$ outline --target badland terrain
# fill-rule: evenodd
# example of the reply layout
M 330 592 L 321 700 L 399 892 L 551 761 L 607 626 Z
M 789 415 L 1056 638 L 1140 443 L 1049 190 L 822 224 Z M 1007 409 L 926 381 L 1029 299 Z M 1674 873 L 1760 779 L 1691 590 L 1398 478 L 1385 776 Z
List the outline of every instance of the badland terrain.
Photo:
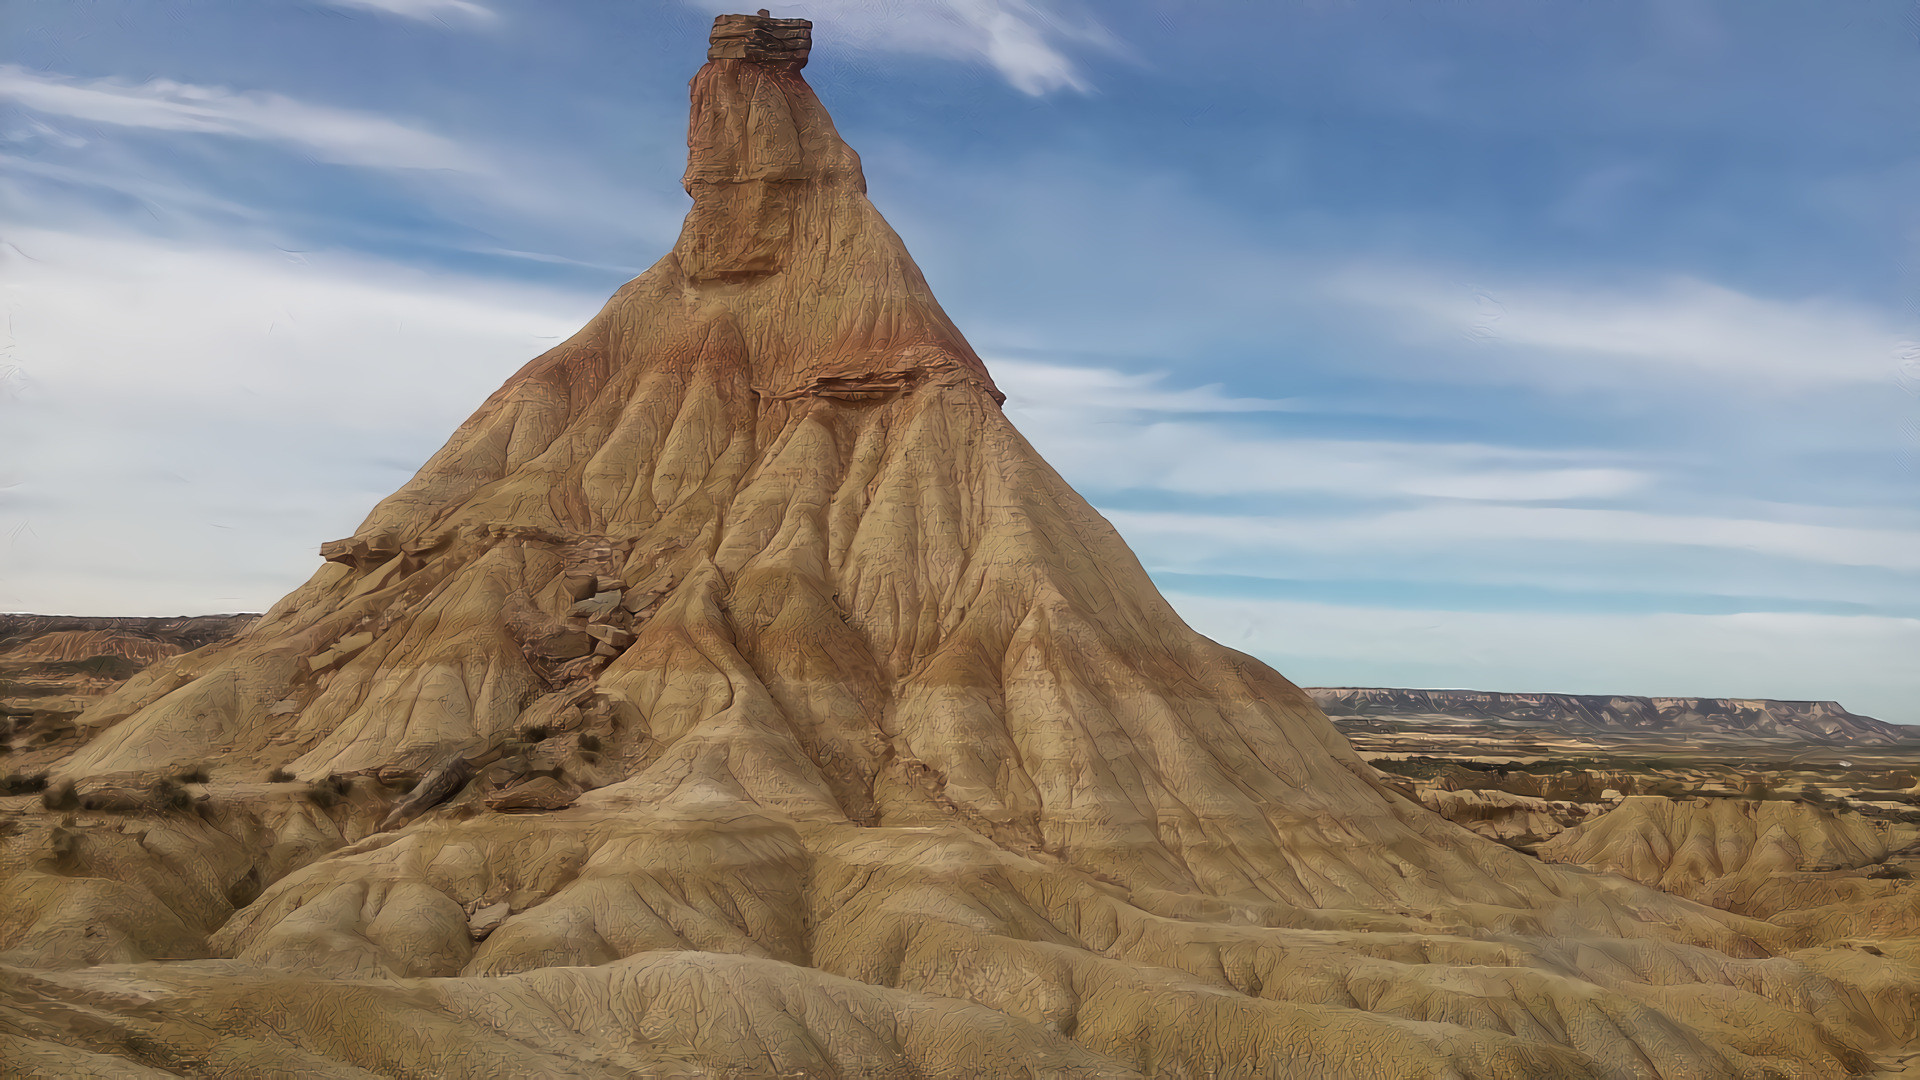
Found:
M 0 802 L 0 1052 L 12 1070 L 44 1076 L 709 1076 L 1842 1077 L 1898 1067 L 1920 1019 L 1920 903 L 1897 744 L 1881 744 L 1808 794 L 1712 770 L 1765 771 L 1747 759 L 1676 766 L 1665 790 L 1552 732 L 1443 753 L 1419 726 L 1337 729 L 1313 694 L 1184 625 L 1120 538 L 1009 425 L 991 377 L 866 195 L 859 162 L 802 76 L 812 31 L 804 21 L 722 15 L 691 89 L 687 220 L 676 245 L 575 335 L 510 378 L 298 588 L 257 618 L 197 642 L 185 627 L 27 627 L 8 664 L 9 778 Z M 1850 756 L 1867 743 L 1836 726 L 1810 747 Z M 1773 773 L 1807 764 L 1782 748 Z

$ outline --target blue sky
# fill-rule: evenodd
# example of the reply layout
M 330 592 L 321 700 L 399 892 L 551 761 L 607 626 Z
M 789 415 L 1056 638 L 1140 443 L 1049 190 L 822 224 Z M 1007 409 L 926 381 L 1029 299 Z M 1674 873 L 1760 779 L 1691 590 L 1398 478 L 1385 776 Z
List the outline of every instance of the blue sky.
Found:
M 1008 415 L 1126 537 L 1189 622 L 1307 683 L 1826 698 L 1890 720 L 1920 721 L 1920 146 L 1920 22 L 1907 2 L 1169 2 L 1078 5 L 1030 0 L 823 1 L 776 8 L 817 22 L 808 77 L 865 163 L 871 193 L 1010 396 Z M 176 3 L 13 4 L 0 60 L 0 223 L 7 321 L 0 382 L 0 610 L 153 615 L 262 608 L 312 573 L 317 542 L 348 534 L 513 369 L 572 330 L 673 242 L 683 211 L 685 84 L 701 60 L 713 4 L 409 0 Z

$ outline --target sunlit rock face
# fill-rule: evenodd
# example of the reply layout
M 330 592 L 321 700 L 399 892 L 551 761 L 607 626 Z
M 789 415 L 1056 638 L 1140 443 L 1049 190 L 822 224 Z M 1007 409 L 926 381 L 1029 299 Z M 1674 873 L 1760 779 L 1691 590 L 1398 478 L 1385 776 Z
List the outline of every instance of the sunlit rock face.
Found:
M 990 376 L 865 194 L 860 164 L 801 75 L 811 28 L 800 21 L 724 15 L 692 90 L 687 187 L 695 202 L 677 245 L 578 333 L 513 376 L 297 590 L 233 641 L 158 662 L 79 718 L 91 740 L 56 766 L 49 791 L 5 804 L 20 822 L 3 852 L 8 1052 L 48 1071 L 133 1067 L 226 1075 L 353 1068 L 388 1074 L 551 1075 L 1626 1077 L 1845 1076 L 1910 1034 L 1911 1019 L 1876 1010 L 1856 969 L 1780 955 L 1813 937 L 1605 875 L 1542 863 L 1440 819 L 1382 782 L 1303 693 L 1267 666 L 1192 632 L 1159 595 L 1123 541 L 1013 430 Z

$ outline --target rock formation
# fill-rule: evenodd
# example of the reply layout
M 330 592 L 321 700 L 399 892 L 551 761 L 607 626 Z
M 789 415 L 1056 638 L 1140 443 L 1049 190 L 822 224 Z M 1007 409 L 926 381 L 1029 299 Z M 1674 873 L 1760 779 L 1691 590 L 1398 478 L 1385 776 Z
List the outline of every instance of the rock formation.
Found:
M 1537 849 L 1546 861 L 1576 863 L 1605 870 L 1736 913 L 1770 919 L 1781 926 L 1806 928 L 1813 941 L 1844 931 L 1844 935 L 1876 938 L 1920 936 L 1920 908 L 1905 871 L 1889 864 L 1889 835 L 1863 816 L 1844 807 L 1836 810 L 1791 800 L 1688 799 L 1636 796 L 1595 819 L 1559 833 Z
M 1501 1077 L 1842 1077 L 1911 1035 L 1912 1016 L 1878 1008 L 1859 987 L 1905 986 L 1908 972 L 1787 957 L 1810 933 L 1698 905 L 1622 878 L 1542 863 L 1444 821 L 1397 792 L 1353 753 L 1309 697 L 1262 663 L 1197 635 L 1174 614 L 1115 531 L 1045 464 L 1003 415 L 993 381 L 866 196 L 859 163 L 804 80 L 807 23 L 723 15 L 692 89 L 687 221 L 676 245 L 577 334 L 512 377 L 297 590 L 236 639 L 157 663 L 80 717 L 92 740 L 57 766 L 47 792 L 9 799 L 0 1031 L 10 1058 L 54 1074 L 602 1075 Z
M 1655 796 L 1636 796 L 1591 823 L 1560 834 L 1543 848 L 1542 855 L 1552 861 L 1577 862 L 1610 870 L 1639 881 L 1680 893 L 1731 874 L 1853 869 L 1884 861 L 1887 855 L 1884 839 L 1859 814 L 1841 814 L 1797 802 L 1720 799 L 1673 800 Z
M 1836 702 L 1540 693 L 1493 693 L 1480 691 L 1367 688 L 1311 688 L 1307 692 L 1335 720 L 1369 718 L 1427 719 L 1436 717 L 1524 727 L 1533 732 L 1576 733 L 1641 732 L 1701 734 L 1841 743 L 1886 744 L 1920 740 L 1920 731 L 1852 713 Z

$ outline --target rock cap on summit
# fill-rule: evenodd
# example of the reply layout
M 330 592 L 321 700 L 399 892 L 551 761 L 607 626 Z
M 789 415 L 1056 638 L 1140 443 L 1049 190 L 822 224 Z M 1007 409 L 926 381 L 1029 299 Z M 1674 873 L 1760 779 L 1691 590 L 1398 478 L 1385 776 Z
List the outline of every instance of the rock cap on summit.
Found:
M 757 15 L 725 14 L 716 17 L 710 36 L 709 60 L 745 60 L 753 62 L 789 64 L 795 71 L 805 66 L 810 49 L 812 24 L 809 20 L 770 18 L 767 9 L 761 9 Z

